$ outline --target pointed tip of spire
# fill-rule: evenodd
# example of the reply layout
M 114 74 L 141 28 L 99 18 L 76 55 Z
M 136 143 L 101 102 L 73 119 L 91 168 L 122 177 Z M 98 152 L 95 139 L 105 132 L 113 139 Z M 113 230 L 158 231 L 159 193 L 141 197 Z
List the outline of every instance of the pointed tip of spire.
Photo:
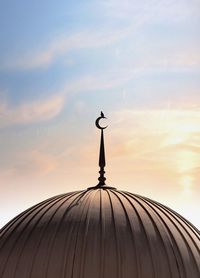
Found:
M 105 118 L 104 114 L 101 110 L 101 117 L 104 118 Z

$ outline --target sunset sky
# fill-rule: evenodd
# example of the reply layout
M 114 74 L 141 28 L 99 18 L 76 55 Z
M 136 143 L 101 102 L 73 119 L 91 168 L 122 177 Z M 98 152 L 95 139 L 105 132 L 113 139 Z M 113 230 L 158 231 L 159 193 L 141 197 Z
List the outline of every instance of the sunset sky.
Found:
M 47 198 L 61 193 L 83 189 L 97 184 L 98 172 L 99 130 L 95 129 L 94 121 L 102 110 L 108 118 L 105 136 L 107 164 L 106 168 L 107 184 L 125 190 L 152 198 L 174 209 L 200 229 L 200 31 L 200 0 L 141 0 L 61 1 L 49 0 L 20 1 L 2 0 L 0 3 L 0 164 L 0 227 L 25 209 Z

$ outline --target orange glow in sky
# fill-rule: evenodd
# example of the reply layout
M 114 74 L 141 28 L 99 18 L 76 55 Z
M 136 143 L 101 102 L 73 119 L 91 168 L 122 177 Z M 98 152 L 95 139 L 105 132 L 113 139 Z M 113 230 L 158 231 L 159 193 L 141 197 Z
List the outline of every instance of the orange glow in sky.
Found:
M 200 176 L 199 172 L 200 158 L 197 134 L 200 115 L 198 111 L 179 111 L 175 110 L 163 111 L 159 110 L 141 111 L 124 110 L 109 115 L 109 126 L 105 133 L 107 160 L 107 183 L 120 189 L 129 191 L 150 197 L 167 205 L 179 212 L 198 226 L 200 224 L 197 215 L 199 207 L 199 198 L 200 190 L 198 184 Z M 2 189 L 5 196 L 9 193 L 9 198 L 15 203 L 22 203 L 21 207 L 24 208 L 37 202 L 37 194 L 40 192 L 38 201 L 56 194 L 77 189 L 83 189 L 96 184 L 98 175 L 98 165 L 99 131 L 95 129 L 94 125 L 88 124 L 91 129 L 88 133 L 84 142 L 78 142 L 74 144 L 71 142 L 67 145 L 64 139 L 66 135 L 65 133 L 61 139 L 60 134 L 45 142 L 45 146 L 39 146 L 31 151 L 21 154 L 16 159 L 21 159 L 17 166 L 17 169 L 11 169 L 1 175 L 2 182 L 8 186 Z M 28 193 L 19 196 L 15 199 L 16 194 L 8 189 L 14 184 L 23 191 Z M 187 121 L 187 128 L 185 128 L 185 121 Z M 55 152 L 58 148 L 60 152 Z M 188 125 L 191 120 L 191 126 Z

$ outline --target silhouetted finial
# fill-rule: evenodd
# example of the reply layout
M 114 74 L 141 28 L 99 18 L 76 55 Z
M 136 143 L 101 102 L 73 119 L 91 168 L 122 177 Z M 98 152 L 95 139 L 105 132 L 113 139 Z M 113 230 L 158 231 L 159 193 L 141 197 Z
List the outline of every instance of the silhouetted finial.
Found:
M 97 118 L 95 124 L 96 122 L 96 127 L 101 130 L 101 137 L 100 144 L 99 161 L 99 165 L 100 169 L 99 174 L 100 174 L 99 179 L 98 177 L 99 182 L 97 186 L 99 186 L 100 187 L 105 185 L 105 182 L 106 178 L 104 176 L 105 173 L 104 168 L 106 164 L 105 157 L 104 140 L 104 135 L 103 130 L 108 127 L 106 126 L 104 127 L 100 126 L 99 121 L 104 118 L 105 120 L 106 118 L 103 112 L 101 112 L 101 116 Z
M 90 187 L 89 186 L 88 190 L 99 189 L 107 190 L 108 189 L 116 190 L 116 188 L 108 186 L 105 183 L 106 178 L 105 178 L 104 174 L 105 174 L 104 168 L 106 164 L 105 157 L 104 140 L 104 129 L 108 127 L 106 126 L 101 126 L 100 124 L 100 120 L 102 119 L 106 119 L 103 112 L 101 111 L 100 117 L 97 118 L 95 123 L 97 128 L 101 130 L 100 148 L 99 155 L 99 165 L 100 169 L 99 174 L 100 174 L 99 179 L 98 177 L 99 182 L 96 186 Z

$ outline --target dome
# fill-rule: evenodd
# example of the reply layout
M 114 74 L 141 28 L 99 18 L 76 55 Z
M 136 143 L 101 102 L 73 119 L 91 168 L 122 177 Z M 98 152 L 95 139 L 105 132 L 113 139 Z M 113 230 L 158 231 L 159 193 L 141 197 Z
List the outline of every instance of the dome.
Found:
M 118 190 L 105 184 L 105 155 L 103 130 L 107 127 L 101 127 L 99 121 L 105 116 L 101 112 L 101 116 L 96 121 L 96 126 L 101 129 L 101 134 L 99 162 L 100 171 L 97 185 L 86 190 L 68 193 L 53 197 L 30 208 L 15 218 L 0 230 L 0 278 L 7 278 L 200 278 L 200 232 L 186 220 L 175 212 L 161 204 L 141 196 Z
M 156 202 L 141 196 L 106 187 L 104 188 L 93 188 L 83 191 L 74 192 L 54 197 L 36 205 L 22 213 L 5 226 L 0 232 L 0 278 L 53 278 L 58 277 L 67 278 L 71 277 L 76 278 L 112 277 L 125 278 L 153 278 L 157 277 L 168 278 L 175 277 L 200 278 L 200 267 L 199 232 L 182 217 L 170 209 Z

